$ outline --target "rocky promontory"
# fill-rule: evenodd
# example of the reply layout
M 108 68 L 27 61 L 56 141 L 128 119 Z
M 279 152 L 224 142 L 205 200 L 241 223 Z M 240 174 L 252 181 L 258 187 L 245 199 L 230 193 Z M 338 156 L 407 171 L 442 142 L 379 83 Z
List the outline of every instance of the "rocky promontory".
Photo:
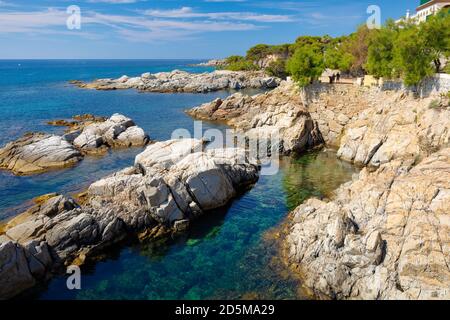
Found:
M 175 70 L 171 72 L 152 73 L 145 73 L 138 77 L 133 77 L 123 76 L 117 79 L 99 79 L 89 83 L 78 81 L 71 81 L 71 83 L 81 88 L 102 90 L 135 89 L 140 91 L 169 93 L 174 92 L 179 92 L 200 93 L 223 90 L 236 90 L 248 88 L 267 89 L 278 87 L 280 79 L 268 76 L 263 72 L 228 71 L 224 70 L 220 70 L 209 73 L 194 74 L 179 70 Z
M 82 160 L 83 156 L 87 154 L 97 154 L 105 152 L 110 148 L 138 146 L 145 146 L 149 141 L 148 135 L 129 118 L 119 114 L 115 114 L 108 119 L 93 117 L 82 117 L 83 119 L 72 121 L 61 120 L 49 122 L 54 125 L 69 126 L 67 132 L 62 136 L 40 133 L 29 133 L 18 139 L 5 145 L 0 151 L 0 168 L 9 170 L 16 174 L 24 175 L 44 172 L 48 170 L 70 166 Z
M 309 148 L 325 144 L 335 146 L 345 126 L 360 111 L 368 107 L 368 102 L 361 99 L 363 89 L 350 87 L 338 88 L 319 85 L 311 87 L 308 95 L 311 102 L 307 105 L 303 104 L 299 89 L 293 82 L 282 81 L 279 87 L 268 92 L 252 96 L 236 93 L 225 99 L 218 99 L 186 111 L 191 116 L 197 119 L 223 122 L 250 137 L 259 136 L 268 136 L 276 132 L 280 136 L 281 150 L 284 154 L 304 151 Z
M 437 96 L 421 99 L 408 92 L 384 92 L 376 91 L 362 97 L 368 104 L 367 108 L 355 115 L 342 130 L 337 157 L 366 167 L 350 182 L 340 187 L 330 201 L 311 199 L 297 208 L 291 216 L 285 240 L 287 261 L 301 276 L 305 285 L 315 297 L 343 299 L 450 299 L 450 239 L 449 235 L 450 191 L 450 114 L 448 98 Z
M 211 60 L 207 60 L 209 61 L 199 63 L 194 66 L 212 67 L 218 67 L 222 66 L 226 64 L 226 59 L 213 59 Z
M 80 205 L 73 200 L 62 195 L 52 195 L 32 208 L 0 227 L 0 298 L 10 298 L 48 278 L 62 266 L 72 264 L 80 264 L 102 252 L 104 248 L 117 243 L 127 237 L 138 237 L 142 239 L 151 239 L 185 230 L 194 219 L 211 210 L 225 205 L 234 197 L 248 188 L 258 180 L 258 166 L 247 159 L 243 149 L 218 149 L 204 150 L 204 141 L 190 139 L 158 142 L 147 147 L 145 151 L 136 157 L 135 165 L 118 172 L 93 183 L 88 189 L 85 201 Z
M 62 137 L 43 133 L 31 133 L 25 135 L 17 140 L 9 143 L 0 150 L 0 168 L 10 170 L 16 174 L 28 174 L 41 172 L 55 168 L 60 168 L 73 165 L 82 159 L 82 154 L 70 143 Z
M 294 84 L 283 82 L 280 87 L 270 92 L 250 97 L 236 94 L 224 100 L 218 100 L 187 111 L 192 117 L 226 122 L 235 128 L 250 134 L 255 131 L 270 132 L 274 130 L 281 132 L 284 151 L 301 151 L 321 143 L 338 149 L 337 157 L 365 167 L 352 181 L 340 187 L 330 200 L 311 199 L 298 207 L 287 219 L 283 232 L 284 257 L 287 264 L 303 281 L 303 286 L 313 297 L 339 299 L 448 299 L 450 291 L 450 239 L 449 235 L 450 189 L 450 113 L 448 97 L 437 95 L 421 99 L 409 91 L 385 91 L 374 88 L 364 88 L 351 85 L 311 85 L 306 91 L 308 104 L 304 105 Z

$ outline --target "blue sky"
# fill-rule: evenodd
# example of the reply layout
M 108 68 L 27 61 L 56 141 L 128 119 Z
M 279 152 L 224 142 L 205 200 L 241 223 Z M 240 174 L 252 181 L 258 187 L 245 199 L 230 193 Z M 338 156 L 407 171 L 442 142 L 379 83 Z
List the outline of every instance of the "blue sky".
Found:
M 249 47 L 259 43 L 277 44 L 291 42 L 301 35 L 322 35 L 327 34 L 335 36 L 351 33 L 360 24 L 365 22 L 368 17 L 366 10 L 369 5 L 377 5 L 381 8 L 382 20 L 389 18 L 397 18 L 405 14 L 407 8 L 414 10 L 420 0 L 322 0 L 280 0 L 276 1 L 260 0 L 192 0 L 188 1 L 170 0 L 54 0 L 0 0 L 0 59 L 21 58 L 81 58 L 128 58 L 132 59 L 153 58 L 219 58 L 234 54 L 244 54 Z M 66 25 L 69 15 L 66 11 L 70 5 L 77 5 L 81 10 L 81 29 L 69 30 Z

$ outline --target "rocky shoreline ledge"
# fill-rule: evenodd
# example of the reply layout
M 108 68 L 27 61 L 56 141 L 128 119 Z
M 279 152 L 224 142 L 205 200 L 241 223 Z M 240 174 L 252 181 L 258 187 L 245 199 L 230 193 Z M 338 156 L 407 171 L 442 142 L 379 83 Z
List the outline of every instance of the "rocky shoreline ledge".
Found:
M 114 114 L 108 119 L 87 115 L 74 117 L 74 121 L 56 120 L 48 123 L 52 125 L 69 127 L 63 136 L 41 133 L 29 133 L 15 141 L 9 143 L 0 149 L 0 169 L 6 169 L 18 175 L 26 175 L 40 173 L 50 170 L 71 166 L 82 160 L 85 155 L 92 154 L 102 154 L 110 148 L 124 148 L 134 146 L 146 146 L 150 140 L 148 135 L 129 118 L 119 114 Z
M 420 99 L 405 91 L 384 91 L 347 85 L 313 85 L 305 92 L 309 103 L 303 106 L 297 86 L 290 82 L 282 82 L 278 88 L 253 97 L 237 93 L 223 100 L 219 99 L 187 111 L 192 116 L 201 119 L 225 122 L 248 136 L 269 135 L 275 131 L 281 134 L 281 149 L 286 155 L 325 145 L 336 147 L 340 158 L 364 167 L 359 175 L 339 188 L 330 200 L 310 199 L 293 211 L 283 225 L 280 240 L 285 250 L 286 264 L 303 279 L 303 284 L 314 297 L 340 299 L 449 299 L 450 275 L 450 223 L 450 113 L 448 97 L 436 96 Z M 61 266 L 73 263 L 80 264 L 93 257 L 105 248 L 131 235 L 140 238 L 154 238 L 186 229 L 192 220 L 211 209 L 220 207 L 257 181 L 259 168 L 253 160 L 247 159 L 245 149 L 223 149 L 203 150 L 204 142 L 197 140 L 173 140 L 153 144 L 137 157 L 134 165 L 90 185 L 82 204 L 61 195 L 53 195 L 0 227 L 0 297 L 11 297 L 50 277 Z
M 134 166 L 127 168 L 91 184 L 82 204 L 77 204 L 74 200 L 63 195 L 50 195 L 41 199 L 37 205 L 0 227 L 0 298 L 5 299 L 12 297 L 46 280 L 59 271 L 63 265 L 81 264 L 102 252 L 105 248 L 117 243 L 130 236 L 142 239 L 152 239 L 187 229 L 192 220 L 213 209 L 224 206 L 233 198 L 250 187 L 258 180 L 259 170 L 257 164 L 249 160 L 242 149 L 217 149 L 205 150 L 203 141 L 193 139 L 158 142 L 147 147 L 145 151 L 136 157 Z
M 316 85 L 307 88 L 308 103 L 305 107 L 301 102 L 295 84 L 283 82 L 280 87 L 270 92 L 250 97 L 238 93 L 224 100 L 218 100 L 187 111 L 192 116 L 201 119 L 222 121 L 251 136 L 255 132 L 266 134 L 275 130 L 281 133 L 284 153 L 298 152 L 323 144 L 336 147 L 340 158 L 365 167 L 353 181 L 341 186 L 329 202 L 311 198 L 292 212 L 284 224 L 281 240 L 286 249 L 285 256 L 286 263 L 303 281 L 304 286 L 315 298 L 351 299 L 450 299 L 450 223 L 450 111 L 448 97 L 436 96 L 420 99 L 411 93 L 400 91 L 388 91 L 341 85 L 334 86 Z
M 226 64 L 226 59 L 214 59 L 199 63 L 198 64 L 194 64 L 194 66 L 207 67 L 218 67 L 222 66 Z
M 149 73 L 145 73 L 138 77 L 129 77 L 125 75 L 117 79 L 99 79 L 89 83 L 78 81 L 71 81 L 70 83 L 84 89 L 107 90 L 134 89 L 145 92 L 176 93 L 176 92 L 197 93 L 202 93 L 223 90 L 238 90 L 248 88 L 265 89 L 269 89 L 277 87 L 281 80 L 275 77 L 269 77 L 263 72 L 230 71 L 222 70 L 207 73 L 195 74 L 178 70 L 158 73 L 153 74 Z

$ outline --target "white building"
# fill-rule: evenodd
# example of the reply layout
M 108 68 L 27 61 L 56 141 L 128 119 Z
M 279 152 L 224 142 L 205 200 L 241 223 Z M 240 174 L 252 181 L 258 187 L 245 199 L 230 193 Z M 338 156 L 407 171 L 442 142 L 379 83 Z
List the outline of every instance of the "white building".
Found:
M 411 15 L 409 9 L 407 12 L 406 17 L 399 20 L 397 22 L 403 21 L 404 19 L 409 20 L 413 20 L 417 23 L 420 23 L 426 21 L 428 17 L 434 15 L 442 9 L 450 9 L 450 1 L 442 0 L 421 0 L 419 5 L 416 9 L 416 13 L 413 15 Z

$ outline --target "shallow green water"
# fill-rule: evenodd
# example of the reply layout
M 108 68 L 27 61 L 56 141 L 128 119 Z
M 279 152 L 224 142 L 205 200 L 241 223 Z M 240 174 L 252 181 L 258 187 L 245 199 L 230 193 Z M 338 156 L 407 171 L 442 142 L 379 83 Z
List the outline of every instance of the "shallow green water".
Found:
M 311 196 L 326 197 L 341 184 L 349 180 L 356 169 L 349 164 L 339 161 L 332 152 L 314 152 L 303 155 L 297 159 L 287 158 L 283 159 L 280 172 L 274 176 L 263 176 L 253 189 L 234 201 L 229 207 L 212 212 L 198 220 L 188 234 L 159 243 L 134 244 L 112 253 L 109 258 L 92 266 L 88 266 L 82 269 L 82 289 L 78 291 L 70 291 L 66 289 L 66 278 L 62 276 L 51 281 L 49 285 L 37 295 L 42 299 L 236 299 L 242 298 L 285 299 L 303 298 L 297 294 L 298 283 L 284 273 L 277 260 L 277 247 L 272 240 L 265 240 L 265 233 L 280 223 L 290 210 Z

